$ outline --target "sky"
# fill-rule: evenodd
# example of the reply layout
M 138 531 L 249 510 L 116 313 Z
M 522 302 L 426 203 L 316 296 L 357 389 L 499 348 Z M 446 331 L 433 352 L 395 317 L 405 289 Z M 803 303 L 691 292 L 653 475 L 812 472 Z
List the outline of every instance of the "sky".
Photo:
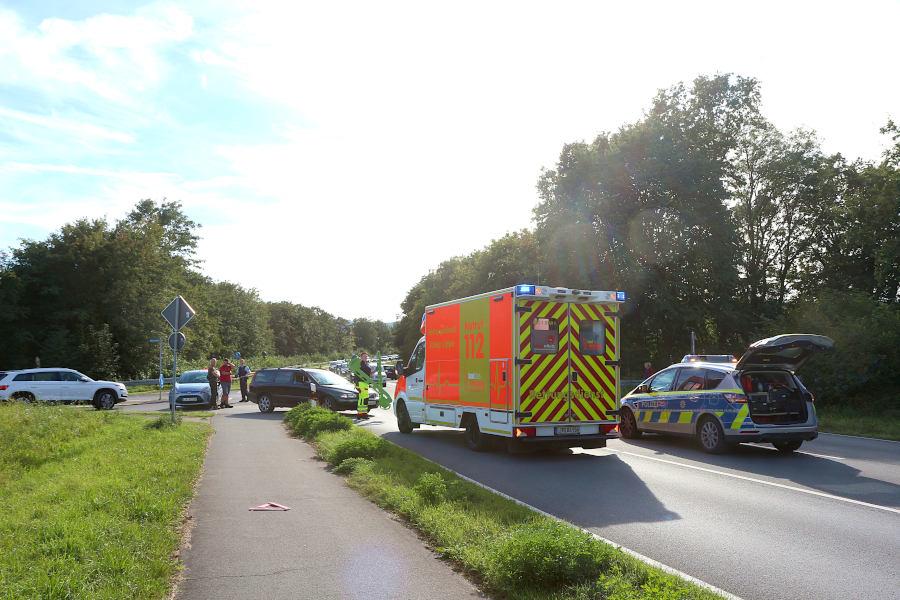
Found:
M 640 118 L 657 90 L 702 75 L 733 72 L 760 80 L 765 114 L 781 129 L 806 128 L 817 131 L 824 150 L 875 161 L 888 143 L 878 130 L 889 118 L 900 119 L 900 79 L 896 75 L 900 2 L 493 2 L 285 2 L 212 0 L 195 2 L 0 1 L 0 249 L 16 246 L 19 239 L 41 239 L 76 218 L 122 218 L 140 198 L 179 200 L 190 217 L 202 224 L 199 252 L 205 274 L 257 289 L 262 299 L 319 306 L 338 316 L 395 320 L 407 290 L 444 259 L 476 250 L 508 232 L 530 226 L 540 169 L 552 168 L 564 143 L 587 140 Z

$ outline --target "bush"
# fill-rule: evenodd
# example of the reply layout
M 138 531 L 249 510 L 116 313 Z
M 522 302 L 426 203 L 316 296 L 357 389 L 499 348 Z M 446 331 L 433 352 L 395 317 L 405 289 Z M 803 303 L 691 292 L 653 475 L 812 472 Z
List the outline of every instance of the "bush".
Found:
M 334 470 L 335 473 L 348 475 L 362 469 L 370 469 L 374 463 L 371 459 L 359 457 L 352 457 L 342 460 Z
M 348 430 L 352 425 L 352 421 L 345 417 L 320 407 L 311 407 L 307 405 L 305 408 L 296 407 L 289 412 L 285 419 L 291 429 L 295 434 L 308 439 L 313 439 L 321 433 Z
M 286 413 L 285 414 L 283 419 L 286 424 L 292 429 L 296 426 L 297 420 L 308 410 L 314 407 L 312 404 L 306 403 L 302 403 L 293 408 Z
M 423 501 L 429 504 L 437 504 L 443 502 L 446 498 L 448 488 L 442 476 L 437 473 L 423 473 L 420 477 L 414 487 L 415 491 Z
M 599 575 L 603 565 L 605 548 L 599 544 L 589 535 L 577 529 L 546 519 L 539 519 L 513 529 L 509 537 L 499 544 L 489 567 L 491 577 L 501 588 L 510 589 L 535 588 L 550 589 L 581 582 L 595 580 Z
M 387 442 L 365 430 L 357 428 L 346 431 L 341 431 L 321 434 L 317 440 L 317 453 L 332 466 L 336 466 L 349 458 L 360 458 L 373 459 L 381 455 L 385 450 Z

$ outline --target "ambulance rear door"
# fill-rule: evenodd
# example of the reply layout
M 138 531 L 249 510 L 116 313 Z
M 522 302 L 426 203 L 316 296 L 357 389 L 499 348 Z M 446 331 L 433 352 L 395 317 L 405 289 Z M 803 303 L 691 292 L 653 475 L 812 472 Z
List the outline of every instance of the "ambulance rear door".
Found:
M 570 407 L 569 382 L 570 371 L 569 366 L 570 340 L 568 304 L 552 300 L 516 298 L 516 315 L 518 323 L 518 354 L 516 360 L 518 395 L 517 423 L 524 424 L 564 423 L 568 421 Z
M 572 421 L 604 421 L 615 422 L 618 403 L 618 304 L 581 303 L 570 303 L 569 308 L 571 375 L 570 401 L 572 412 Z

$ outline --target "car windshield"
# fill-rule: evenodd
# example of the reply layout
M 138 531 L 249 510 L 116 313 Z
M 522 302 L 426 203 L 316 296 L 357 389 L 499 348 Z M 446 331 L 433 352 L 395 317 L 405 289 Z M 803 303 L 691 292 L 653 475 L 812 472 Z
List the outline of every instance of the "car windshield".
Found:
M 312 377 L 316 384 L 320 385 L 343 386 L 352 386 L 353 384 L 345 378 L 331 372 L 318 370 L 308 370 L 307 373 Z
M 207 371 L 189 371 L 184 373 L 179 377 L 178 382 L 183 384 L 202 383 L 207 383 Z

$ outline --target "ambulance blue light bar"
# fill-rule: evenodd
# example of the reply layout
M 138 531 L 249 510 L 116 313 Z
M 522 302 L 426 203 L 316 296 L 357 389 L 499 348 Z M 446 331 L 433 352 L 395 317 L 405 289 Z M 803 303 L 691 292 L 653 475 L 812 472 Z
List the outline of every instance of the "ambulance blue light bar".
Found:
M 619 301 L 626 301 L 627 297 L 627 295 L 625 291 L 617 291 L 616 294 L 616 300 Z
M 516 295 L 520 295 L 531 296 L 535 295 L 536 291 L 536 285 L 516 285 Z

